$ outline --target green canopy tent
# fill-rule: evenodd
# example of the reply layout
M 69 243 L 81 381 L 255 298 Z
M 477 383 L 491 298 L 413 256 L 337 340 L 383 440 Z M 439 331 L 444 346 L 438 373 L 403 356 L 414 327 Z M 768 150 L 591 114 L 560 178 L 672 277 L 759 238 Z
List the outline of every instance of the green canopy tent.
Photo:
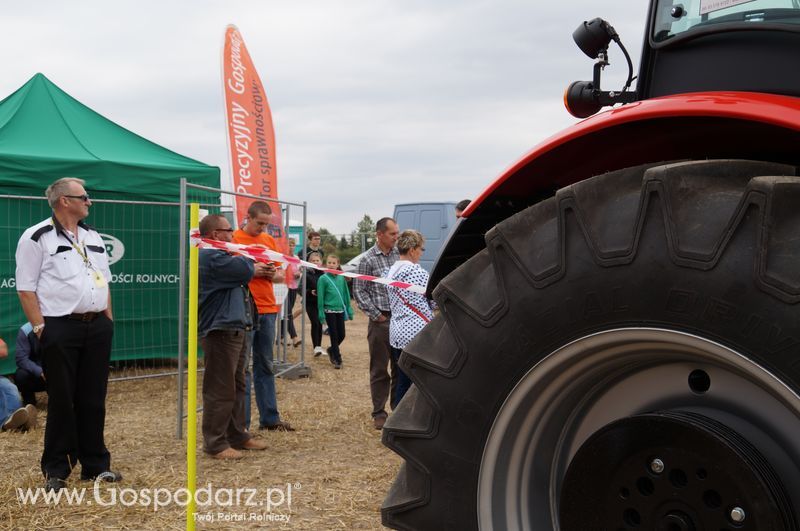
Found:
M 55 178 L 66 175 L 84 178 L 95 196 L 171 201 L 177 201 L 179 196 L 179 181 L 182 176 L 195 183 L 212 187 L 219 187 L 219 169 L 180 155 L 147 140 L 117 125 L 71 97 L 41 74 L 36 74 L 22 87 L 0 102 L 0 190 L 4 193 L 41 195 L 45 186 Z
M 177 206 L 142 202 L 178 202 L 181 177 L 196 184 L 219 188 L 219 169 L 180 155 L 128 131 L 74 99 L 41 74 L 36 74 L 23 86 L 0 102 L 0 195 L 18 197 L 0 197 L 0 335 L 8 344 L 12 352 L 7 360 L 0 360 L 0 373 L 14 372 L 13 349 L 18 327 L 25 321 L 18 302 L 14 281 L 16 244 L 22 230 L 51 214 L 46 201 L 18 198 L 22 196 L 43 197 L 44 190 L 49 183 L 62 176 L 78 177 L 86 181 L 86 188 L 92 197 L 141 202 L 137 204 L 95 203 L 87 221 L 102 233 L 112 262 L 112 295 L 117 323 L 112 359 L 123 359 L 174 356 L 177 348 L 177 275 L 179 212 Z M 194 194 L 197 199 L 217 203 L 218 196 Z

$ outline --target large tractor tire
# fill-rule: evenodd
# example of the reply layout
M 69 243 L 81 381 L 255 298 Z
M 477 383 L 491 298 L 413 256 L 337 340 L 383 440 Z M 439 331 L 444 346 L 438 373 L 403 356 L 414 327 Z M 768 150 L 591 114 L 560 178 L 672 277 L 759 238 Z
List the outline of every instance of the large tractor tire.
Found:
M 415 383 L 383 429 L 383 443 L 406 459 L 382 507 L 383 524 L 397 529 L 464 530 L 474 529 L 589 530 L 796 530 L 800 521 L 800 183 L 794 167 L 763 162 L 722 160 L 651 165 L 612 172 L 562 189 L 554 196 L 500 223 L 486 235 L 487 247 L 443 280 L 433 293 L 442 311 L 404 351 L 399 363 Z

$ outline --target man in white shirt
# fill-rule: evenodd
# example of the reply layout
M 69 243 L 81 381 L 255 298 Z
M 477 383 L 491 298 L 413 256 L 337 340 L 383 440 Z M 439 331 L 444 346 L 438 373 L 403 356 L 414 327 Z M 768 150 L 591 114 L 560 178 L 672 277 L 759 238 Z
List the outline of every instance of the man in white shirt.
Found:
M 106 481 L 119 481 L 122 475 L 110 471 L 110 454 L 104 443 L 105 403 L 113 327 L 109 282 L 111 275 L 104 244 L 99 234 L 82 221 L 88 216 L 91 202 L 80 179 L 66 177 L 53 182 L 45 192 L 53 213 L 51 217 L 27 229 L 19 239 L 16 254 L 16 284 L 23 310 L 40 342 L 44 374 L 49 400 L 41 468 L 46 480 L 45 488 L 52 491 L 63 488 L 73 467 L 81 462 L 81 479 L 92 480 L 99 476 Z

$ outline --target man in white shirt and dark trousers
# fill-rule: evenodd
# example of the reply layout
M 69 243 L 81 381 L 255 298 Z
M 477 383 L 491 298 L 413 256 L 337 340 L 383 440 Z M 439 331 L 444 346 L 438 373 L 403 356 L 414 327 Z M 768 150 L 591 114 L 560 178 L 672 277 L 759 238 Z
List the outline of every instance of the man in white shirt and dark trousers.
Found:
M 81 479 L 92 480 L 99 476 L 106 481 L 120 481 L 121 474 L 110 471 L 110 454 L 104 443 L 105 404 L 113 327 L 109 283 L 111 276 L 105 246 L 99 234 L 82 221 L 88 216 L 91 202 L 80 179 L 65 177 L 50 184 L 45 193 L 53 212 L 51 217 L 27 229 L 19 240 L 16 253 L 16 285 L 24 312 L 40 342 L 42 361 L 48 396 L 48 411 L 41 468 L 46 480 L 45 489 L 54 491 L 65 487 L 67 478 L 76 464 L 81 462 Z

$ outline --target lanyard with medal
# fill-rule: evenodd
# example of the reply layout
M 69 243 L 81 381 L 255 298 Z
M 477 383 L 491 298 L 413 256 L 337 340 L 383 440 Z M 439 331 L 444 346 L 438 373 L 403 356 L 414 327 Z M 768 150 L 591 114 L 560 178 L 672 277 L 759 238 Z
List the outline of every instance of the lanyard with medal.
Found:
M 96 269 L 88 257 L 85 246 L 85 237 L 83 245 L 80 242 L 76 231 L 75 239 L 77 243 L 73 242 L 69 236 L 65 234 L 71 245 L 76 250 L 83 260 L 85 265 L 89 271 L 91 276 L 92 276 L 96 286 L 101 288 L 106 286 L 107 282 L 102 272 Z M 83 249 L 80 249 L 82 245 Z

